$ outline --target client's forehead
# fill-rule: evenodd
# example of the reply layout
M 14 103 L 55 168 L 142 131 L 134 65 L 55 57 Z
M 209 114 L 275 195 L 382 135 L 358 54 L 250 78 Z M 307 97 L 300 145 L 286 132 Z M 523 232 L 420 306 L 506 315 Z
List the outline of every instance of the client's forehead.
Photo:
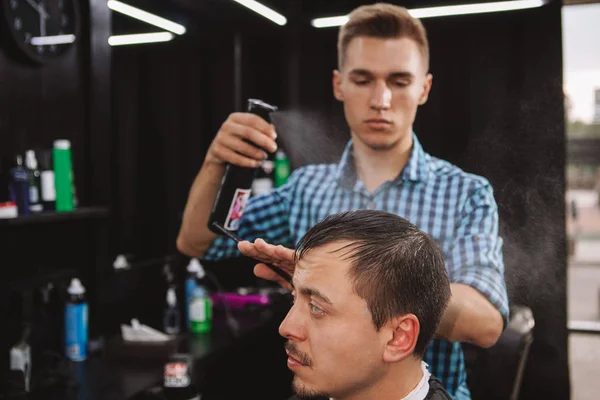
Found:
M 352 262 L 348 257 L 348 252 L 352 249 L 350 241 L 335 241 L 322 246 L 316 247 L 307 252 L 297 263 L 293 279 L 296 292 L 301 294 L 316 291 L 326 296 L 340 315 L 357 316 L 367 315 L 368 311 L 365 301 L 355 292 L 353 280 L 349 274 Z
M 297 268 L 304 269 L 327 267 L 328 265 L 343 266 L 350 266 L 351 260 L 347 257 L 352 248 L 352 243 L 348 240 L 337 240 L 313 248 L 305 252 L 297 262 Z
M 349 284 L 348 272 L 351 265 L 351 260 L 347 258 L 347 252 L 351 249 L 347 247 L 350 243 L 349 241 L 335 241 L 309 250 L 297 261 L 294 276 L 294 283 L 299 285 L 306 284 L 319 284 L 335 286 Z

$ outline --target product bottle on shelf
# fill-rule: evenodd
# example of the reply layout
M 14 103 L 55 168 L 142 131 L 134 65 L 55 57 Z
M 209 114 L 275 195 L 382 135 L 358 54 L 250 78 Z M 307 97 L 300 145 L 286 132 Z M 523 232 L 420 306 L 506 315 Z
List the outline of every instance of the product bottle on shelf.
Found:
M 277 188 L 284 185 L 286 183 L 291 171 L 290 162 L 286 154 L 283 149 L 279 148 L 276 153 L 275 157 L 274 168 L 274 179 L 275 187 Z
M 41 150 L 38 158 L 40 168 L 41 188 L 41 198 L 44 211 L 54 211 L 55 209 L 56 198 L 55 177 L 52 160 L 52 151 L 48 150 Z
M 164 316 L 163 324 L 164 332 L 169 335 L 177 335 L 180 331 L 180 325 L 181 321 L 179 308 L 178 308 L 175 290 L 173 287 L 169 287 L 167 291 L 166 300 L 166 306 Z
M 29 179 L 27 171 L 23 164 L 23 159 L 21 155 L 16 155 L 12 160 L 12 165 L 10 169 L 10 178 L 9 187 L 13 201 L 17 204 L 18 215 L 21 216 L 30 214 L 29 203 Z
M 38 163 L 35 154 L 33 150 L 27 150 L 26 153 L 25 164 L 27 169 L 29 182 L 29 208 L 31 212 L 40 212 L 44 209 L 41 201 L 41 174 L 38 168 Z
M 270 193 L 273 189 L 274 185 L 274 168 L 275 164 L 271 156 L 269 158 L 263 161 L 262 165 L 258 168 L 254 179 L 252 183 L 252 195 L 254 196 L 262 194 L 266 194 Z
M 200 268 L 200 270 L 197 274 L 197 285 L 190 300 L 189 310 L 190 328 L 190 332 L 195 333 L 206 333 L 211 331 L 212 327 L 212 299 L 210 298 L 208 288 L 204 285 L 203 280 L 205 276 L 205 272 L 203 268 Z
M 11 180 L 11 176 L 10 172 L 12 166 L 8 160 L 3 158 L 0 162 L 0 219 L 8 219 L 17 217 L 18 213 L 16 203 L 12 195 L 10 186 Z
M 65 339 L 66 357 L 73 361 L 84 361 L 87 357 L 88 331 L 88 306 L 85 294 L 86 290 L 78 278 L 73 278 L 67 291 L 68 297 L 65 307 Z
M 187 272 L 185 283 L 185 305 L 187 326 L 189 330 L 191 325 L 190 312 L 190 302 L 194 294 L 195 290 L 197 286 L 197 274 L 201 271 L 202 267 L 198 259 L 196 258 L 191 258 L 186 268 Z
M 56 211 L 61 212 L 66 212 L 73 211 L 74 207 L 73 186 L 72 155 L 71 157 L 71 144 L 69 140 L 60 139 L 62 140 L 55 140 L 53 148 L 53 159 L 55 180 L 56 198 Z

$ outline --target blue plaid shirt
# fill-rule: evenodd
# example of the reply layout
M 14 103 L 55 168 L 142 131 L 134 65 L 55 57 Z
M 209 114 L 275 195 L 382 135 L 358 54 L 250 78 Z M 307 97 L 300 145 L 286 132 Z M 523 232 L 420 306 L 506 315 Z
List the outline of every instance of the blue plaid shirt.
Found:
M 271 193 L 250 198 L 237 233 L 242 239 L 251 240 L 260 237 L 271 243 L 293 248 L 309 228 L 329 215 L 344 211 L 367 208 L 384 210 L 406 218 L 437 241 L 444 254 L 450 282 L 470 285 L 486 296 L 502 315 L 506 326 L 509 313 L 502 254 L 502 241 L 498 233 L 498 214 L 492 188 L 485 178 L 464 172 L 456 166 L 427 154 L 413 134 L 414 143 L 408 163 L 396 179 L 384 183 L 371 194 L 358 177 L 354 166 L 352 141 L 349 142 L 338 164 L 309 165 L 295 170 L 286 184 Z M 457 399 L 471 399 L 467 385 L 463 352 L 460 343 L 436 339 L 428 347 L 424 360 L 430 367 L 432 374 L 439 378 L 451 395 Z M 209 261 L 240 256 L 234 241 L 219 236 L 204 255 Z

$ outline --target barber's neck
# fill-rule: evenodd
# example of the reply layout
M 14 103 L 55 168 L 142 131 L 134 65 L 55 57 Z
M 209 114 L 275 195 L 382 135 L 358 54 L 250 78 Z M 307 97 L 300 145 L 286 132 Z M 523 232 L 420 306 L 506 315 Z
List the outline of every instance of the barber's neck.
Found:
M 354 160 L 357 173 L 369 192 L 373 192 L 386 181 L 390 181 L 396 178 L 404 168 L 408 162 L 413 144 L 412 134 L 407 134 L 390 149 L 373 149 L 353 135 Z
M 422 360 L 414 357 L 408 357 L 400 362 L 390 365 L 382 377 L 371 385 L 360 390 L 352 393 L 345 397 L 336 397 L 332 400 L 366 400 L 370 399 L 385 400 L 399 400 L 403 399 L 407 396 L 416 388 L 423 377 Z

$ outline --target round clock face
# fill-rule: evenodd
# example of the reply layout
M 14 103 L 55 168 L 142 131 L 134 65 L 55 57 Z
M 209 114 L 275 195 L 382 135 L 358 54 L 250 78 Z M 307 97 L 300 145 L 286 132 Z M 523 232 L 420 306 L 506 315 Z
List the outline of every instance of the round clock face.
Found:
M 2 0 L 5 18 L 9 30 L 20 49 L 31 59 L 38 62 L 46 62 L 63 54 L 76 41 L 78 11 L 76 5 L 77 0 Z

